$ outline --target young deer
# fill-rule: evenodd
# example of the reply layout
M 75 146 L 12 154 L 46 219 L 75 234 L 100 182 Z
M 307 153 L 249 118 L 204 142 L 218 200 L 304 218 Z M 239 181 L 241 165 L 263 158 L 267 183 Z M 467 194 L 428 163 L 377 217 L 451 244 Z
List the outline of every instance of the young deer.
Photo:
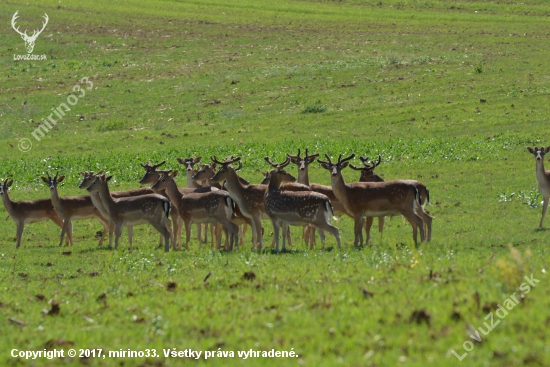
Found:
M 353 154 L 343 160 L 341 153 L 336 164 L 332 162 L 329 156 L 325 154 L 328 161 L 318 160 L 322 167 L 330 171 L 331 175 L 331 182 L 335 195 L 343 204 L 345 208 L 354 218 L 355 246 L 363 244 L 362 228 L 363 228 L 363 216 L 377 217 L 391 215 L 403 215 L 411 224 L 413 228 L 413 239 L 418 247 L 417 229 L 420 228 L 421 243 L 425 237 L 423 226 L 423 212 L 420 206 L 418 190 L 411 184 L 400 180 L 381 182 L 362 182 L 346 184 L 341 172 L 355 155 Z
M 113 176 L 106 177 L 100 174 L 87 189 L 90 193 L 98 192 L 102 200 L 102 202 L 109 214 L 109 218 L 114 222 L 115 228 L 115 249 L 118 249 L 118 243 L 124 226 L 132 226 L 149 223 L 165 237 L 165 252 L 169 251 L 171 238 L 173 239 L 171 222 L 168 218 L 171 206 L 170 201 L 161 195 L 153 194 L 113 199 L 108 186 L 108 182 Z M 132 251 L 132 246 L 129 250 Z
M 234 242 L 238 246 L 238 226 L 231 222 L 231 218 L 234 212 L 234 203 L 227 192 L 221 190 L 206 192 L 199 192 L 186 194 L 182 196 L 177 189 L 177 186 L 174 180 L 178 173 L 177 169 L 171 174 L 162 174 L 159 179 L 152 187 L 153 190 L 165 190 L 172 203 L 178 207 L 178 212 L 184 223 L 186 231 L 186 248 L 188 248 L 190 237 L 190 225 L 193 223 L 214 223 L 218 222 L 225 226 L 229 232 L 230 242 L 229 248 L 232 250 Z M 218 238 L 217 247 L 220 248 L 220 240 Z
M 361 172 L 359 182 L 385 182 L 385 180 L 375 173 L 374 170 L 381 162 L 381 157 L 379 154 L 377 162 L 369 162 L 369 157 L 359 157 L 364 167 L 357 167 L 352 164 L 348 165 L 353 169 Z M 418 189 L 420 197 L 420 202 L 422 207 L 429 202 L 429 191 L 424 183 L 414 180 L 402 180 L 413 185 Z M 425 215 L 422 217 L 424 222 L 424 230 L 427 235 L 427 241 L 431 241 L 431 225 L 433 218 L 424 211 Z M 365 223 L 365 229 L 367 236 L 367 244 L 370 239 L 370 231 L 373 221 L 373 217 L 367 217 Z M 378 217 L 379 228 L 380 236 L 383 232 L 384 222 L 384 217 Z
M 550 152 L 550 146 L 546 148 L 542 147 L 538 148 L 537 147 L 533 148 L 527 147 L 527 150 L 535 156 L 536 160 L 536 176 L 538 184 L 538 188 L 540 192 L 543 197 L 543 204 L 541 222 L 540 220 L 539 228 L 542 228 L 544 218 L 547 211 L 549 201 L 550 197 L 550 171 L 546 171 L 544 167 L 544 157 L 546 153 Z
M 221 166 L 214 177 L 211 178 L 213 183 L 226 181 L 225 186 L 231 197 L 237 204 L 241 210 L 242 214 L 252 222 L 252 239 L 253 245 L 259 250 L 263 248 L 262 227 L 261 223 L 262 215 L 266 217 L 264 205 L 264 198 L 267 187 L 266 185 L 244 185 L 240 182 L 232 164 L 241 160 L 240 156 L 236 158 L 231 157 L 222 162 L 215 157 L 211 157 L 212 161 Z
M 212 164 L 206 164 L 202 165 L 195 175 L 192 178 L 193 180 L 201 182 L 208 186 L 212 186 L 216 187 L 222 190 L 226 191 L 226 189 L 221 185 L 217 183 L 215 184 L 211 182 L 212 177 L 216 174 L 215 170 L 217 165 L 214 161 Z M 238 205 L 235 202 L 235 212 L 231 219 L 231 221 L 239 226 L 239 244 L 245 246 L 244 238 L 246 231 L 247 225 L 251 225 L 251 221 L 248 217 L 243 216 Z M 244 184 L 248 184 L 249 182 L 239 177 L 239 181 Z M 228 240 L 226 236 L 226 248 L 229 249 Z
M 60 197 L 58 191 L 58 184 L 64 180 L 65 176 L 58 177 L 57 173 L 53 179 L 47 171 L 47 177 L 40 177 L 49 186 L 51 197 L 51 201 L 58 215 L 63 221 L 63 227 L 61 233 L 59 247 L 62 243 L 66 233 L 72 246 L 74 246 L 72 221 L 92 218 L 96 218 L 104 228 L 98 246 L 101 246 L 103 242 L 109 227 L 108 221 L 94 205 L 90 196 L 82 196 Z
M 276 243 L 276 252 L 279 252 L 279 227 L 283 224 L 289 225 L 302 226 L 310 224 L 316 227 L 328 231 L 334 235 L 340 249 L 341 245 L 338 229 L 330 224 L 330 216 L 334 214 L 329 199 L 325 195 L 310 191 L 286 191 L 280 189 L 282 182 L 294 182 L 296 179 L 282 169 L 290 163 L 290 159 L 288 157 L 285 162 L 281 163 L 277 168 L 271 171 L 270 180 L 264 202 L 266 212 L 272 221 Z M 282 250 L 285 251 L 285 236 L 283 236 L 283 243 Z
M 8 194 L 8 188 L 13 185 L 13 180 L 6 179 L 0 186 L 0 193 L 4 206 L 10 217 L 16 224 L 17 227 L 16 234 L 17 243 L 16 248 L 20 247 L 23 232 L 25 224 L 51 220 L 63 230 L 63 221 L 56 212 L 50 199 L 41 199 L 21 201 L 12 201 Z M 66 244 L 69 245 L 69 239 L 67 236 L 66 240 Z
M 166 162 L 164 161 L 156 165 L 152 165 L 150 161 L 146 162 L 148 163 L 140 165 L 145 169 L 145 173 L 139 182 L 141 185 L 145 184 L 154 185 L 159 179 L 161 174 L 165 174 L 172 171 L 170 170 L 158 170 L 158 168 Z M 170 214 L 171 216 L 174 230 L 176 243 L 178 248 L 181 248 L 182 245 L 181 238 L 183 223 L 179 214 L 177 206 L 172 205 Z M 183 188 L 177 187 L 181 195 L 182 195 L 194 192 L 204 188 Z M 158 193 L 168 198 L 167 194 L 163 190 L 159 190 Z

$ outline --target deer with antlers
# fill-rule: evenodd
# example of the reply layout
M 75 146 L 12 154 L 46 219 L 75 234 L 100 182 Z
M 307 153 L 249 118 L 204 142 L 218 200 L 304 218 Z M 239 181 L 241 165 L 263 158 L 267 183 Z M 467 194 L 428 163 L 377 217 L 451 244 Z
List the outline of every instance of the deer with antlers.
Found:
M 229 247 L 232 251 L 234 242 L 238 247 L 238 229 L 237 225 L 231 222 L 231 218 L 234 213 L 234 203 L 228 193 L 221 190 L 205 192 L 198 192 L 186 194 L 182 196 L 177 189 L 174 179 L 178 174 L 177 170 L 170 174 L 170 172 L 162 174 L 159 179 L 151 188 L 154 190 L 165 190 L 168 196 L 174 205 L 178 207 L 178 212 L 184 223 L 186 230 L 186 249 L 190 239 L 190 227 L 192 223 L 221 223 L 228 230 L 230 239 Z M 220 248 L 220 238 L 218 238 L 217 247 Z
M 546 171 L 544 167 L 544 157 L 546 153 L 550 152 L 550 146 L 545 148 L 544 147 L 536 148 L 538 147 L 533 148 L 527 147 L 528 151 L 535 156 L 536 162 L 536 175 L 538 186 L 539 191 L 543 197 L 543 204 L 541 222 L 540 220 L 539 228 L 542 228 L 544 218 L 547 211 L 549 201 L 550 197 L 550 171 Z
M 353 169 L 359 171 L 361 175 L 358 182 L 384 182 L 386 181 L 373 171 L 381 162 L 381 157 L 379 154 L 377 162 L 370 161 L 368 156 L 365 157 L 361 156 L 359 157 L 364 167 L 357 167 L 352 164 L 348 165 Z M 429 202 L 429 189 L 422 183 L 415 180 L 402 180 L 412 184 L 418 189 L 420 197 L 420 202 L 422 207 Z M 424 230 L 427 235 L 427 241 L 431 241 L 432 223 L 433 218 L 424 211 L 423 221 L 424 223 Z M 367 244 L 370 239 L 370 231 L 373 221 L 373 217 L 367 217 L 365 223 L 365 229 L 367 236 Z M 384 224 L 384 217 L 378 217 L 379 229 L 380 233 L 382 236 Z
M 94 218 L 98 220 L 103 227 L 102 235 L 99 242 L 98 246 L 101 246 L 108 231 L 109 226 L 108 221 L 94 205 L 90 196 L 73 196 L 60 198 L 58 190 L 58 184 L 64 181 L 65 176 L 58 177 L 57 172 L 53 179 L 47 171 L 47 177 L 40 177 L 49 187 L 53 206 L 59 216 L 63 221 L 63 225 L 61 233 L 59 247 L 62 243 L 66 233 L 71 245 L 74 246 L 72 221 Z
M 171 205 L 169 200 L 161 195 L 153 194 L 119 198 L 115 199 L 111 196 L 108 183 L 113 176 L 98 175 L 93 182 L 86 190 L 91 193 L 98 192 L 101 198 L 103 204 L 108 211 L 110 220 L 114 221 L 115 229 L 115 249 L 118 249 L 118 243 L 124 226 L 133 226 L 143 224 L 150 224 L 162 234 L 165 239 L 165 252 L 168 252 L 170 248 L 170 239 L 173 238 L 172 226 L 168 218 Z M 132 248 L 130 244 L 130 252 Z M 172 241 L 175 246 L 175 241 Z
M 270 179 L 264 201 L 265 211 L 272 221 L 276 243 L 276 252 L 279 252 L 279 228 L 282 224 L 291 225 L 302 226 L 310 224 L 316 227 L 329 232 L 335 236 L 339 248 L 341 248 L 340 238 L 338 229 L 330 223 L 330 218 L 333 214 L 332 206 L 327 196 L 313 191 L 299 191 L 281 190 L 281 182 L 293 182 L 297 180 L 283 169 L 291 162 L 288 157 L 285 162 L 278 164 L 275 169 L 271 171 Z M 282 250 L 285 251 L 285 236 L 283 236 L 283 241 Z M 274 165 L 266 156 L 266 160 L 273 166 Z
M 325 154 L 327 161 L 318 160 L 322 167 L 328 170 L 331 175 L 331 183 L 334 193 L 354 219 L 355 246 L 363 245 L 362 229 L 364 216 L 377 217 L 391 215 L 402 215 L 409 221 L 413 228 L 413 239 L 418 247 L 417 231 L 420 227 L 421 243 L 425 238 L 422 215 L 418 191 L 413 185 L 402 180 L 398 180 L 382 182 L 361 182 L 346 184 L 342 175 L 342 170 L 349 165 L 349 160 L 354 159 L 355 153 L 343 159 L 341 153 L 336 163 L 332 162 L 329 156 Z
M 13 185 L 13 180 L 7 179 L 0 185 L 0 194 L 5 208 L 8 213 L 10 218 L 15 222 L 17 227 L 16 232 L 16 248 L 20 247 L 23 232 L 25 224 L 51 220 L 62 229 L 63 227 L 63 221 L 59 216 L 55 210 L 51 200 L 49 199 L 24 200 L 20 201 L 12 201 L 8 194 L 8 189 Z M 69 245 L 69 238 L 66 236 L 66 244 Z
M 31 36 L 27 35 L 26 29 L 24 32 L 19 31 L 19 27 L 16 27 L 16 21 L 18 18 L 18 11 L 16 11 L 12 18 L 11 24 L 13 29 L 21 36 L 25 43 L 25 47 L 28 54 L 32 53 L 34 48 L 36 39 L 42 32 L 45 28 L 47 24 L 49 19 L 47 14 L 45 13 L 44 17 L 44 21 L 41 30 L 34 30 Z

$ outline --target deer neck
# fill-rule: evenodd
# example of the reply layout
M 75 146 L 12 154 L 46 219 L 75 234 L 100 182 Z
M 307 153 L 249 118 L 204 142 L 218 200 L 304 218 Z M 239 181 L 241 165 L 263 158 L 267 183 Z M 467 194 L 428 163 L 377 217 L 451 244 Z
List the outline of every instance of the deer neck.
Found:
M 61 207 L 61 200 L 58 193 L 58 188 L 55 186 L 53 190 L 50 190 L 51 196 L 51 200 L 53 205 L 56 210 Z
M 226 179 L 225 186 L 225 187 L 232 197 L 241 197 L 242 195 L 243 186 L 239 180 L 237 175 L 235 171 L 228 171 L 231 172 Z
M 273 174 L 272 174 L 269 182 L 267 192 L 271 192 L 276 190 L 280 190 L 280 186 L 281 184 L 280 180 L 275 177 L 277 175 Z
M 114 201 L 112 197 L 111 196 L 109 188 L 107 183 L 99 186 L 99 195 L 103 203 L 103 204 L 107 210 L 111 219 L 113 218 Z
M 174 205 L 178 205 L 182 196 L 177 187 L 177 186 L 176 182 L 172 179 L 167 179 L 166 182 L 165 192 L 169 199 Z
M 307 169 L 307 166 L 305 170 L 298 170 L 298 183 L 303 184 L 309 186 L 308 167 Z
M 7 189 L 2 196 L 2 200 L 5 208 L 9 215 L 13 218 L 15 214 L 14 211 L 14 204 L 13 202 L 8 195 Z
M 331 183 L 333 190 L 334 194 L 338 200 L 344 203 L 346 200 L 347 194 L 346 190 L 347 186 L 345 182 L 341 172 L 340 172 L 335 176 L 331 176 Z
M 192 179 L 192 178 L 196 173 L 196 171 L 195 170 L 189 171 L 186 170 L 187 183 L 187 187 L 190 188 L 198 188 L 202 186 L 199 183 Z
M 104 217 L 108 218 L 109 216 L 108 210 L 106 208 L 100 196 L 99 192 L 90 192 L 89 194 L 93 205 L 99 210 Z

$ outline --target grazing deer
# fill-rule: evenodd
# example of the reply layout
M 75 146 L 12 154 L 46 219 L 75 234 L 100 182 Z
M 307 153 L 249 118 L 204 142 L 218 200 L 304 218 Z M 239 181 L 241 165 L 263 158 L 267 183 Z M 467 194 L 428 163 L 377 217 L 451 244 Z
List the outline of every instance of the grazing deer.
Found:
M 178 207 L 178 212 L 184 223 L 186 231 L 186 248 L 188 248 L 190 237 L 190 227 L 192 223 L 221 223 L 229 231 L 230 242 L 229 249 L 233 250 L 233 242 L 238 247 L 238 229 L 237 225 L 231 222 L 231 218 L 234 213 L 234 203 L 228 193 L 221 190 L 206 192 L 198 192 L 186 194 L 182 196 L 177 189 L 174 179 L 178 174 L 177 170 L 172 173 L 161 174 L 158 181 L 152 187 L 153 190 L 165 190 L 168 196 L 174 205 Z M 220 238 L 218 238 L 217 247 L 220 247 Z
M 243 216 L 251 220 L 252 230 L 252 239 L 253 245 L 259 250 L 263 248 L 262 227 L 261 223 L 262 215 L 266 217 L 264 205 L 264 198 L 267 187 L 266 185 L 243 185 L 239 180 L 235 169 L 231 164 L 240 161 L 240 157 L 235 158 L 231 157 L 222 162 L 215 157 L 211 157 L 212 161 L 221 166 L 218 171 L 211 181 L 220 183 L 226 181 L 225 186 L 231 197 L 237 204 L 241 210 Z
M 170 201 L 161 195 L 153 194 L 113 199 L 108 186 L 108 182 L 113 176 L 106 177 L 100 174 L 88 188 L 88 192 L 98 192 L 102 200 L 103 204 L 108 210 L 110 220 L 114 221 L 115 227 L 115 249 L 118 249 L 118 243 L 124 226 L 132 226 L 149 223 L 165 237 L 165 252 L 168 252 L 170 248 L 170 239 L 173 238 L 171 222 L 168 218 L 171 206 Z M 132 251 L 132 246 L 129 250 Z M 173 240 L 174 248 L 175 244 Z
M 385 182 L 385 180 L 375 173 L 374 169 L 381 164 L 381 157 L 379 154 L 377 162 L 369 162 L 369 158 L 361 156 L 359 158 L 363 164 L 363 167 L 357 167 L 352 164 L 348 165 L 353 169 L 361 172 L 359 182 Z M 424 183 L 414 180 L 403 180 L 413 185 L 418 189 L 420 196 L 420 202 L 422 207 L 429 202 L 429 191 Z M 422 217 L 424 222 L 424 229 L 427 234 L 427 241 L 431 241 L 431 232 L 432 230 L 431 225 L 433 218 L 424 211 L 425 215 Z M 367 236 L 367 244 L 370 239 L 370 231 L 373 221 L 373 217 L 367 217 L 365 223 L 365 229 Z M 380 234 L 382 235 L 384 224 L 384 217 L 378 217 L 379 229 Z
M 540 220 L 539 228 L 542 228 L 544 218 L 547 211 L 549 201 L 550 197 L 550 171 L 546 171 L 544 167 L 544 155 L 550 151 L 550 146 L 546 148 L 542 147 L 538 148 L 537 147 L 533 148 L 527 147 L 527 150 L 535 156 L 536 160 L 536 176 L 538 184 L 538 188 L 540 192 L 543 197 L 543 204 L 541 222 Z
M 334 235 L 340 249 L 341 245 L 338 229 L 330 223 L 330 216 L 334 214 L 329 200 L 327 196 L 311 191 L 295 191 L 281 190 L 281 182 L 294 182 L 296 179 L 282 169 L 290 163 L 289 157 L 286 161 L 278 165 L 275 169 L 271 171 L 270 180 L 264 202 L 266 212 L 272 221 L 276 243 L 276 252 L 279 252 L 279 228 L 282 224 L 291 225 L 302 226 L 310 224 L 316 227 L 328 231 Z M 282 250 L 285 251 L 285 236 L 283 236 L 283 241 Z
M 47 177 L 40 177 L 49 186 L 51 197 L 51 201 L 58 215 L 63 221 L 63 225 L 61 233 L 59 247 L 62 243 L 66 233 L 72 246 L 74 246 L 72 221 L 92 218 L 96 218 L 104 228 L 98 246 L 101 246 L 108 231 L 109 226 L 108 221 L 94 205 L 90 196 L 80 196 L 60 197 L 58 191 L 58 184 L 64 180 L 65 176 L 58 177 L 57 173 L 53 179 L 47 171 Z
M 364 216 L 377 217 L 391 215 L 403 215 L 411 224 L 413 228 L 413 239 L 418 247 L 417 229 L 420 228 L 421 243 L 425 238 L 423 223 L 423 211 L 421 210 L 418 191 L 414 185 L 401 180 L 382 182 L 361 182 L 346 184 L 342 175 L 342 170 L 349 165 L 349 160 L 355 157 L 355 153 L 344 159 L 340 153 L 337 163 L 332 163 L 330 157 L 325 154 L 327 161 L 318 160 L 322 167 L 331 172 L 331 182 L 334 193 L 354 219 L 355 246 L 363 245 L 362 229 Z
M 51 220 L 62 229 L 63 227 L 63 221 L 56 212 L 50 199 L 42 199 L 19 201 L 12 201 L 8 194 L 8 189 L 13 185 L 13 180 L 6 179 L 0 186 L 0 193 L 4 206 L 10 217 L 16 224 L 17 228 L 16 233 L 16 237 L 17 243 L 16 248 L 20 247 L 23 232 L 25 224 Z M 67 236 L 66 240 L 66 244 L 69 245 L 69 239 Z

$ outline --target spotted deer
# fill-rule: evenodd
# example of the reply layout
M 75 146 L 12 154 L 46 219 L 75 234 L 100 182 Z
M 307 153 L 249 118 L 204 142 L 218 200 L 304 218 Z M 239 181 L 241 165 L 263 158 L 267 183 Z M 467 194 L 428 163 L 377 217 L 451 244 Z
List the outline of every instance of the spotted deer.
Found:
M 115 249 L 118 249 L 118 243 L 124 226 L 134 226 L 144 224 L 150 224 L 162 234 L 165 239 L 165 252 L 169 251 L 171 238 L 174 245 L 171 222 L 168 218 L 171 205 L 169 200 L 161 195 L 151 194 L 136 196 L 116 198 L 116 199 L 111 196 L 108 184 L 112 176 L 99 175 L 87 189 L 88 192 L 98 192 L 102 200 L 102 202 L 109 214 L 109 218 L 114 222 L 115 228 Z M 132 251 L 132 246 L 129 250 Z
M 265 210 L 272 222 L 276 241 L 276 252 L 279 252 L 279 228 L 282 224 L 298 226 L 302 226 L 310 224 L 329 232 L 335 236 L 339 248 L 341 248 L 340 238 L 338 229 L 330 223 L 330 218 L 333 214 L 332 206 L 327 196 L 313 191 L 297 191 L 281 190 L 281 182 L 293 182 L 297 180 L 283 169 L 291 162 L 288 157 L 286 161 L 278 165 L 275 169 L 271 171 L 270 179 L 264 201 Z M 285 236 L 283 236 L 283 241 L 282 250 L 285 251 Z
M 264 206 L 264 197 L 267 189 L 267 185 L 256 185 L 252 184 L 246 185 L 242 184 L 239 180 L 235 169 L 231 164 L 240 161 L 240 157 L 232 158 L 234 157 L 226 158 L 222 163 L 215 156 L 210 159 L 220 166 L 218 171 L 212 178 L 213 183 L 226 181 L 225 186 L 230 195 L 240 208 L 243 216 L 251 220 L 252 228 L 252 238 L 253 246 L 259 250 L 263 248 L 262 229 L 261 220 L 263 215 L 268 220 Z
M 178 173 L 177 170 L 172 173 L 161 174 L 158 181 L 152 187 L 153 190 L 165 190 L 172 203 L 178 207 L 178 212 L 184 223 L 186 231 L 186 249 L 190 239 L 190 225 L 193 223 L 214 223 L 219 222 L 228 229 L 230 240 L 230 250 L 232 250 L 234 242 L 238 246 L 238 226 L 231 222 L 231 218 L 234 212 L 234 203 L 228 193 L 221 190 L 205 192 L 198 192 L 181 195 L 174 180 Z M 220 239 L 218 239 L 217 247 L 220 248 Z
M 347 184 L 342 175 L 342 170 L 348 166 L 350 160 L 354 158 L 355 154 L 343 159 L 341 153 L 336 163 L 332 162 L 329 156 L 325 154 L 327 161 L 318 160 L 322 167 L 328 170 L 331 175 L 331 183 L 334 193 L 354 219 L 355 246 L 363 246 L 362 230 L 363 224 L 363 217 L 377 217 L 391 215 L 403 215 L 410 223 L 413 229 L 413 236 L 414 242 L 418 247 L 418 228 L 420 228 L 421 243 L 426 238 L 423 226 L 423 213 L 421 209 L 418 191 L 415 186 L 402 180 L 398 180 L 382 182 L 359 182 Z

